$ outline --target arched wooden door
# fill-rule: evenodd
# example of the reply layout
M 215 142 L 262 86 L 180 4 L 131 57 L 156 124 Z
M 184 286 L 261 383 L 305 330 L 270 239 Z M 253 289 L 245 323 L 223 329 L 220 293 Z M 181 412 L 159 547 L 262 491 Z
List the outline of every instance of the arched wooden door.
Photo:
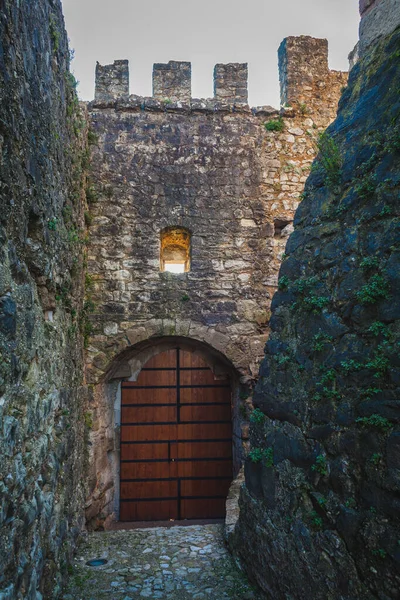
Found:
M 120 494 L 120 521 L 221 518 L 225 516 L 225 501 L 232 478 L 232 447 L 231 392 L 229 380 L 216 379 L 213 372 L 199 356 L 191 352 L 177 348 L 163 352 L 150 359 L 142 370 L 136 382 L 126 382 L 122 383 Z

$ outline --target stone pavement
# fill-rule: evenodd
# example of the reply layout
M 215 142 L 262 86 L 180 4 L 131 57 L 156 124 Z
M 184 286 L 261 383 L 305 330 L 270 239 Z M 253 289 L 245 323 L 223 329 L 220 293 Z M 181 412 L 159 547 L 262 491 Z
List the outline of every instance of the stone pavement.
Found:
M 81 544 L 73 564 L 68 585 L 62 600 L 141 600 L 145 598 L 153 599 L 194 600 L 259 600 L 257 593 L 250 585 L 230 556 L 224 541 L 222 524 L 192 525 L 191 526 L 159 527 L 147 529 L 124 530 L 90 534 Z M 108 561 L 106 565 L 98 567 L 90 567 L 85 562 L 102 557 Z

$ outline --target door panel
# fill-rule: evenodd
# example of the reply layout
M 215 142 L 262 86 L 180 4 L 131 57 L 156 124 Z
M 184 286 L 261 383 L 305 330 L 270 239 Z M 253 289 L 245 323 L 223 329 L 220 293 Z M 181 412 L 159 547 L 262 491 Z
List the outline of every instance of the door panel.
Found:
M 175 463 L 177 466 L 177 476 L 181 478 L 192 477 L 214 477 L 218 478 L 232 472 L 232 464 L 230 459 L 225 461 L 210 461 L 206 460 L 184 461 Z
M 169 447 L 168 443 L 156 443 L 152 441 L 152 442 L 146 444 L 142 443 L 135 444 L 123 443 L 121 445 L 121 460 L 140 460 L 169 459 Z
M 164 501 L 158 500 L 138 502 L 127 501 L 121 498 L 120 513 L 120 521 L 146 521 L 161 520 L 178 519 L 178 501 Z
M 143 386 L 176 386 L 176 369 L 158 371 L 151 369 L 147 370 L 143 369 L 140 373 L 136 382 L 129 382 L 132 389 Z
M 197 457 L 198 458 L 212 458 L 216 457 L 221 458 L 231 458 L 232 452 L 232 444 L 231 439 L 227 441 L 210 442 L 204 441 L 198 442 L 194 441 L 188 442 L 182 442 L 175 445 L 171 445 L 171 454 L 173 458 L 177 458 L 184 459 Z
M 181 519 L 200 519 L 221 518 L 221 515 L 225 515 L 225 508 L 226 498 L 220 499 L 205 499 L 202 498 L 193 500 L 187 499 L 181 500 Z
M 217 405 L 213 405 L 212 407 L 204 406 L 181 406 L 180 411 L 180 418 L 182 423 L 189 422 L 197 422 L 201 421 L 208 422 L 212 420 L 218 423 L 222 422 L 225 423 L 230 423 L 231 415 L 231 406 L 226 404 L 221 406 Z
M 181 485 L 181 491 L 182 497 L 210 497 L 219 496 L 223 498 L 227 496 L 231 482 L 230 479 L 211 480 L 205 479 L 199 480 L 182 480 Z
M 181 388 L 180 399 L 181 404 L 205 403 L 209 404 L 220 402 L 226 402 L 230 407 L 231 401 L 231 392 L 229 387 L 219 385 L 211 388 L 203 387 L 205 388 Z
M 175 424 L 177 416 L 177 406 L 169 406 L 155 405 L 157 406 L 135 407 L 125 407 L 122 412 L 121 421 L 123 424 L 128 423 L 146 424 L 148 423 L 152 424 L 157 423 L 170 423 Z
M 135 405 L 147 405 L 152 406 L 162 404 L 167 404 L 176 405 L 176 388 L 171 389 L 169 388 L 149 388 L 145 389 L 135 388 L 125 388 L 124 386 L 122 397 L 122 406 Z
M 144 481 L 137 482 L 121 482 L 121 493 L 134 500 L 136 499 L 153 498 L 173 498 L 177 499 L 178 493 L 178 485 L 177 481 L 150 481 L 142 482 Z
M 120 486 L 121 498 L 120 517 L 121 521 L 210 518 L 223 517 L 225 513 L 225 501 L 232 478 L 232 448 L 231 391 L 228 379 L 216 379 L 213 372 L 201 356 L 195 353 L 175 349 L 153 356 L 141 371 L 136 382 L 127 382 L 122 385 L 121 416 L 121 453 Z

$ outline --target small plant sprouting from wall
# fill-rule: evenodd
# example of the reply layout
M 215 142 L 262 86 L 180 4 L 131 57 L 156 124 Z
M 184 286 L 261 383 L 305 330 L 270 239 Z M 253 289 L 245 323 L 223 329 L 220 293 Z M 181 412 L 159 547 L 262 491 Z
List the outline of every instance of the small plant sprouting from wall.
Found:
M 325 346 L 333 342 L 333 337 L 329 335 L 320 332 L 313 336 L 312 347 L 313 351 L 318 352 L 324 350 Z
M 88 145 L 91 146 L 97 145 L 99 140 L 98 136 L 92 129 L 88 129 Z
M 393 426 L 389 420 L 382 416 L 377 414 L 374 414 L 368 417 L 361 417 L 356 419 L 356 422 L 365 427 L 372 428 L 376 428 L 381 430 L 385 432 L 389 431 Z
M 89 228 L 91 225 L 93 221 L 93 217 L 89 211 L 85 211 L 84 214 L 84 218 L 86 227 Z
M 329 298 L 325 296 L 321 296 L 316 294 L 315 290 L 313 290 L 319 283 L 318 277 L 312 277 L 310 278 L 302 278 L 294 282 L 293 287 L 295 291 L 300 295 L 299 299 L 293 304 L 293 308 L 298 308 L 317 314 L 327 307 L 330 302 Z
M 378 466 L 380 463 L 383 457 L 381 453 L 375 453 L 371 456 L 370 461 L 374 466 Z
M 301 115 L 305 116 L 310 113 L 310 109 L 309 108 L 305 102 L 299 102 L 298 107 L 299 105 L 299 111 Z
M 318 162 L 311 168 L 314 170 L 322 170 L 324 177 L 324 181 L 328 188 L 336 188 L 340 185 L 342 172 L 343 161 L 340 152 L 340 150 L 334 138 L 326 132 L 319 135 L 316 145 L 318 152 Z
M 51 16 L 49 25 L 50 35 L 52 43 L 53 49 L 53 54 L 56 54 L 58 52 L 60 45 L 60 32 L 57 26 L 56 20 L 55 20 L 54 16 Z
M 323 523 L 323 521 L 321 517 L 319 517 L 316 511 L 311 511 L 310 513 L 310 517 L 311 523 L 317 530 L 322 529 Z
M 375 273 L 370 279 L 356 294 L 357 299 L 362 305 L 374 304 L 383 299 L 388 299 L 390 295 L 389 288 L 389 284 L 387 280 L 381 275 Z
M 387 554 L 387 553 L 384 549 L 380 548 L 372 550 L 372 554 L 377 557 L 383 560 L 384 559 L 386 558 Z
M 316 464 L 312 465 L 312 471 L 318 472 L 319 474 L 324 476 L 328 475 L 328 467 L 326 457 L 323 455 L 317 455 L 315 463 Z
M 368 175 L 364 176 L 354 188 L 354 190 L 360 199 L 364 200 L 369 198 L 373 195 L 376 190 L 377 186 L 377 179 L 376 174 L 370 173 Z
M 265 449 L 257 447 L 250 450 L 249 455 L 248 454 L 250 460 L 254 463 L 263 463 L 267 467 L 271 468 L 274 464 L 273 453 L 273 448 L 269 447 Z
M 266 418 L 264 414 L 260 409 L 256 408 L 252 413 L 250 417 L 250 421 L 253 423 L 257 424 L 261 424 L 265 422 Z
M 379 264 L 379 261 L 377 257 L 366 257 L 360 262 L 360 266 L 364 271 L 368 271 L 375 268 L 378 268 Z
M 282 291 L 287 289 L 289 285 L 290 281 L 288 277 L 287 276 L 283 276 L 279 279 L 278 284 L 278 289 Z
M 279 119 L 272 120 L 265 123 L 264 126 L 266 130 L 266 131 L 273 132 L 282 132 L 284 129 L 284 121 L 282 117 L 279 117 Z
M 92 412 L 88 411 L 84 413 L 84 415 L 85 427 L 90 430 L 91 429 L 93 428 L 93 416 Z

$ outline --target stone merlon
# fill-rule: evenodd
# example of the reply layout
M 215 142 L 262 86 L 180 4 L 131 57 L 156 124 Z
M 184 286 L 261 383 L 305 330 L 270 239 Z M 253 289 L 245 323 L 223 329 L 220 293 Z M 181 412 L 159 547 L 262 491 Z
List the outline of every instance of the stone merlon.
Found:
M 248 67 L 247 63 L 231 63 L 229 64 L 216 64 L 214 71 L 214 95 L 215 99 L 227 102 L 242 103 L 247 104 L 248 100 Z
M 153 97 L 157 99 L 168 99 L 175 102 L 189 102 L 191 98 L 191 62 L 171 61 L 167 64 L 157 63 L 153 65 Z
M 347 73 L 330 70 L 328 64 L 328 43 L 326 39 L 319 39 L 308 36 L 300 36 L 298 37 L 289 37 L 283 40 L 278 51 L 280 87 L 281 91 L 281 104 L 294 106 L 299 104 L 310 105 L 315 100 L 325 95 L 327 86 L 332 85 L 342 86 L 346 84 Z
M 106 101 L 110 99 L 128 95 L 129 93 L 129 64 L 128 60 L 116 60 L 113 64 L 102 66 L 97 61 L 95 80 L 95 101 Z

